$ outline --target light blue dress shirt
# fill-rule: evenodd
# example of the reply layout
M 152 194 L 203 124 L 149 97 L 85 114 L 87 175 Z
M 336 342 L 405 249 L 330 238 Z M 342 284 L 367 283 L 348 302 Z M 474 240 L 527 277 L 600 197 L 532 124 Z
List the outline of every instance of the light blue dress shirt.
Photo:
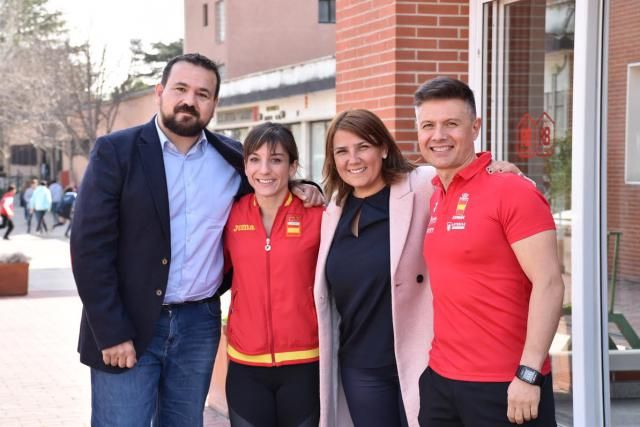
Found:
M 181 153 L 160 128 L 156 116 L 156 125 L 163 153 L 169 203 L 171 243 L 171 259 L 168 282 L 164 300 L 165 304 L 199 300 L 212 296 L 217 290 L 223 278 L 223 254 L 222 235 L 233 201 L 241 182 L 240 175 L 207 140 L 203 131 L 198 142 L 185 154 Z

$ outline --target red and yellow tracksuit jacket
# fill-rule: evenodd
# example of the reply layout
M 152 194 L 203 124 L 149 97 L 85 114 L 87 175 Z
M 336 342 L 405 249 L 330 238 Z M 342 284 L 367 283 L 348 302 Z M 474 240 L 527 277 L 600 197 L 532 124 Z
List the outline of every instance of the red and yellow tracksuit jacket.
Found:
M 259 208 L 253 194 L 248 194 L 234 204 L 225 228 L 225 268 L 234 268 L 227 328 L 229 358 L 237 363 L 256 366 L 275 366 L 306 363 L 316 361 L 319 355 L 317 321 L 313 295 L 314 277 L 320 238 L 320 229 L 323 207 L 305 208 L 300 200 L 290 194 L 278 211 L 272 227 L 271 235 L 267 237 L 262 221 Z

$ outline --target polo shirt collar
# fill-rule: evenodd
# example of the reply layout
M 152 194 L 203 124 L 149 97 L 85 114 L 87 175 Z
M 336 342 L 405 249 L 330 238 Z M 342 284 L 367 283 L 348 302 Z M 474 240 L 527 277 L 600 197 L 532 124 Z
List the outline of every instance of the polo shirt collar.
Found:
M 478 173 L 484 170 L 492 161 L 492 157 L 490 152 L 481 152 L 476 154 L 476 159 L 470 164 L 456 174 L 453 179 L 452 182 L 458 179 L 462 179 L 466 181 L 470 179 Z M 442 187 L 442 183 L 437 173 L 432 180 L 432 184 Z

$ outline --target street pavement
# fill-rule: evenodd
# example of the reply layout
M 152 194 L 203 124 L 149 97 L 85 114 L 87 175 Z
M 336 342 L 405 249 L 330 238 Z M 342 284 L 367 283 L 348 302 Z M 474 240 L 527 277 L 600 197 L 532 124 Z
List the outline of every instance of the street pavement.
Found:
M 22 252 L 31 258 L 29 272 L 29 292 L 27 296 L 0 298 L 0 337 L 2 344 L 0 355 L 0 427 L 29 426 L 90 426 L 90 392 L 89 369 L 80 363 L 76 349 L 81 307 L 70 268 L 69 245 L 64 235 L 65 227 L 60 227 L 46 234 L 27 234 L 22 208 L 17 208 L 16 213 L 16 228 L 8 241 L 0 239 L 0 254 Z M 209 408 L 204 408 L 205 427 L 229 427 L 228 419 Z M 46 218 L 49 227 L 52 222 L 50 213 Z

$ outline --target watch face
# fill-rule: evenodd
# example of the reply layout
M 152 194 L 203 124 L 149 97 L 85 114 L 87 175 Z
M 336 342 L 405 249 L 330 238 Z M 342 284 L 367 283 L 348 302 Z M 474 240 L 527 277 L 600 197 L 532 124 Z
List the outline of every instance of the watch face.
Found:
M 521 379 L 525 381 L 530 383 L 534 383 L 536 379 L 537 375 L 537 373 L 533 370 L 525 368 L 521 368 Z
M 533 385 L 542 385 L 543 381 L 543 377 L 540 373 L 533 369 L 523 365 L 521 365 L 518 369 L 516 376 L 523 381 Z

